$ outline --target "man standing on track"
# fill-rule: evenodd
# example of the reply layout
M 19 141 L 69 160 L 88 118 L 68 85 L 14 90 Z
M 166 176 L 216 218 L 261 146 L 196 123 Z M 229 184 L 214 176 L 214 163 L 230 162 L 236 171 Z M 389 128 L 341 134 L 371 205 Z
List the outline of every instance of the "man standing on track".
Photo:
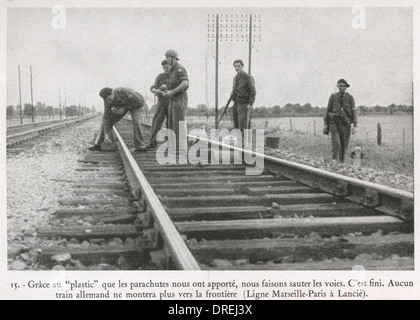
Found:
M 167 82 L 167 89 L 162 96 L 169 99 L 168 120 L 168 127 L 174 131 L 176 139 L 176 151 L 185 151 L 186 145 L 186 127 L 181 132 L 184 136 L 180 137 L 180 130 L 179 125 L 181 121 L 185 123 L 185 114 L 188 102 L 187 92 L 189 85 L 188 75 L 186 69 L 178 63 L 178 53 L 174 50 L 168 50 L 165 55 L 167 61 L 170 66 L 169 74 L 169 78 Z
M 243 70 L 244 64 L 242 60 L 238 59 L 234 61 L 233 65 L 237 74 L 233 80 L 233 89 L 231 94 L 231 98 L 234 102 L 232 109 L 232 115 L 234 123 L 234 127 L 241 130 L 242 135 L 242 139 L 244 139 L 244 129 L 251 129 L 251 114 L 253 103 L 255 102 L 256 92 L 255 84 L 253 78 Z
M 331 94 L 324 117 L 324 133 L 326 134 L 331 133 L 332 149 L 332 158 L 336 161 L 338 157 L 340 162 L 344 162 L 350 138 L 350 133 L 355 135 L 357 124 L 357 113 L 355 107 L 355 101 L 352 95 L 344 91 L 350 86 L 344 79 L 340 79 L 337 83 L 338 93 Z
M 104 113 L 100 130 L 94 145 L 88 149 L 92 151 L 101 151 L 101 145 L 105 140 L 111 140 L 113 125 L 123 118 L 127 112 L 130 112 L 133 123 L 134 139 L 134 148 L 131 152 L 140 151 L 138 152 L 146 151 L 143 136 L 141 130 L 140 112 L 142 107 L 147 105 L 144 98 L 137 92 L 130 88 L 119 87 L 114 89 L 107 87 L 100 90 L 99 95 L 104 99 Z
M 163 68 L 164 72 L 159 74 L 155 80 L 154 84 L 151 86 L 150 91 L 156 95 L 158 101 L 155 113 L 153 118 L 152 125 L 152 131 L 148 147 L 146 148 L 150 149 L 154 149 L 157 143 L 156 138 L 157 134 L 161 128 L 165 118 L 168 119 L 168 112 L 169 100 L 167 97 L 163 97 L 163 90 L 166 89 L 166 84 L 169 77 L 169 72 L 170 66 L 167 60 L 163 60 L 161 64 Z

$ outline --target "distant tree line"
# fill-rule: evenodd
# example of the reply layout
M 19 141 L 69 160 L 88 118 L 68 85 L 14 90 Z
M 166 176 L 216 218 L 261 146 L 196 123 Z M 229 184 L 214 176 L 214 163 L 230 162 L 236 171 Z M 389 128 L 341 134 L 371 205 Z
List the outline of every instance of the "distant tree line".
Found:
M 279 117 L 318 117 L 323 116 L 326 110 L 326 107 L 313 106 L 309 103 L 302 104 L 294 104 L 288 103 L 282 107 L 275 105 L 271 107 L 262 106 L 254 107 L 252 115 L 256 118 Z M 388 106 L 373 106 L 369 107 L 360 105 L 362 106 L 357 106 L 358 114 L 362 115 L 375 114 L 413 114 L 413 106 L 391 104 Z M 211 108 L 204 104 L 199 104 L 196 108 L 188 107 L 188 115 L 193 116 L 210 117 L 215 115 L 215 109 Z M 154 113 L 156 107 L 152 105 L 151 112 Z M 224 106 L 219 108 L 219 116 L 224 108 Z
M 31 104 L 25 103 L 22 110 L 22 116 L 27 118 L 31 118 L 34 111 L 34 117 L 48 118 L 52 118 L 60 115 L 60 108 L 58 107 L 47 106 L 46 104 L 41 102 L 37 102 L 37 104 L 32 108 Z M 94 105 L 90 108 L 81 106 L 72 105 L 61 108 L 61 112 L 63 117 L 71 117 L 87 115 L 92 114 L 96 114 L 96 109 Z M 6 111 L 7 119 L 20 118 L 20 109 L 19 105 L 8 105 Z

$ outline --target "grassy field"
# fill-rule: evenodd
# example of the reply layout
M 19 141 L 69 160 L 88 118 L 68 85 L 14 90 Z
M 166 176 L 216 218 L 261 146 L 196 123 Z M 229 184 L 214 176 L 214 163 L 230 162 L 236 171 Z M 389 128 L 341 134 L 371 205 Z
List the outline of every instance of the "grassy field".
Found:
M 349 153 L 357 146 L 361 147 L 363 155 L 362 166 L 378 170 L 413 176 L 414 153 L 413 146 L 413 122 L 411 116 L 380 116 L 371 116 L 359 117 L 357 133 L 351 136 Z M 331 143 L 330 136 L 322 135 L 323 119 L 319 118 L 285 118 L 253 119 L 252 128 L 265 128 L 265 135 L 280 136 L 280 150 L 316 159 L 331 159 Z M 188 121 L 188 130 L 205 126 L 207 130 L 214 128 L 214 118 L 208 118 L 190 117 Z M 376 142 L 377 128 L 377 123 L 381 123 L 382 133 L 382 143 L 379 147 Z M 232 129 L 234 124 L 228 119 L 224 119 L 219 127 Z

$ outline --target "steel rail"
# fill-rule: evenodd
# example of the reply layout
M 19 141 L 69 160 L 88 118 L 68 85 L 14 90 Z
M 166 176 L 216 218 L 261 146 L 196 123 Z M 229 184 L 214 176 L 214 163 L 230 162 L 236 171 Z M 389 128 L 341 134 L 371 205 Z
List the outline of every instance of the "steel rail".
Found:
M 15 143 L 16 143 L 16 139 L 20 139 L 27 136 L 30 137 L 35 137 L 40 135 L 46 132 L 52 131 L 78 122 L 88 120 L 94 117 L 84 117 L 82 118 L 78 118 L 73 120 L 62 122 L 48 126 L 44 126 L 36 129 L 17 133 L 9 135 L 6 136 L 7 146 L 11 145 Z
M 133 157 L 124 142 L 116 128 L 114 126 L 113 131 L 116 137 L 116 143 L 122 157 L 127 176 L 138 190 L 134 190 L 135 195 L 142 197 L 143 203 L 147 205 L 147 210 L 150 210 L 159 233 L 164 240 L 165 245 L 176 267 L 182 270 L 200 270 L 200 267 L 185 243 L 157 196 Z
M 248 150 L 192 135 L 187 134 L 188 138 L 199 140 L 235 151 L 241 152 L 250 156 L 264 158 L 264 169 L 268 169 L 272 173 L 283 176 L 306 185 L 350 200 L 389 215 L 394 216 L 406 221 L 412 221 L 414 218 L 414 194 L 409 192 L 378 184 L 353 178 L 306 165 L 285 160 Z
M 53 123 L 62 122 L 66 120 L 55 119 L 51 119 L 53 120 L 45 120 L 33 123 L 20 124 L 8 126 L 6 127 L 7 131 L 15 131 L 21 129 L 23 129 L 29 127 L 35 127 L 48 124 L 51 123 Z
M 222 143 L 218 141 L 207 139 L 187 134 L 187 137 L 194 140 L 199 140 L 225 148 L 225 150 L 237 151 L 252 157 L 262 157 L 264 160 L 264 169 L 269 171 L 274 174 L 280 175 L 303 184 L 352 201 L 374 209 L 382 213 L 400 218 L 405 221 L 414 221 L 414 194 L 406 191 L 370 182 L 357 179 L 321 169 L 312 167 L 308 165 L 297 163 L 233 146 Z M 152 125 L 142 122 L 143 125 L 150 127 Z

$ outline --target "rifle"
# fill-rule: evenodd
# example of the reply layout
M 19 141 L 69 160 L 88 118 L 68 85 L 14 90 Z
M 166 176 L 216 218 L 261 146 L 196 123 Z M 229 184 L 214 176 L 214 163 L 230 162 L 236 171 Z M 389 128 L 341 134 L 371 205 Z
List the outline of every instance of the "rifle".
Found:
M 219 124 L 221 121 L 223 117 L 226 113 L 230 103 L 231 102 L 233 98 L 231 97 L 230 97 L 220 117 L 218 120 L 217 124 Z

